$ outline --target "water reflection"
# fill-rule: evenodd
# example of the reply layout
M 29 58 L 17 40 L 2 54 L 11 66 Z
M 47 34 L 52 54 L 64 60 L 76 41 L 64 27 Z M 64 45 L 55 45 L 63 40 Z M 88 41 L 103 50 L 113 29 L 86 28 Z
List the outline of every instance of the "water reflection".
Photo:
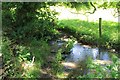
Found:
M 101 51 L 99 55 L 99 49 L 97 48 L 92 48 L 88 46 L 84 46 L 80 44 L 76 43 L 78 44 L 75 44 L 71 50 L 70 56 L 69 54 L 68 57 L 67 56 L 66 61 L 76 62 L 85 60 L 87 57 L 90 57 L 94 59 L 95 61 L 95 59 L 104 60 L 110 60 L 110 57 L 108 52 L 102 51 Z
M 102 50 L 100 50 L 100 49 L 96 47 L 97 48 L 93 48 L 91 47 L 86 45 L 82 45 L 78 43 L 74 44 L 74 45 L 72 49 L 71 48 L 71 53 L 67 55 L 66 60 L 66 62 L 74 62 L 83 61 L 88 57 L 90 57 L 94 59 L 94 60 L 98 59 L 96 60 L 110 60 L 109 52 Z M 51 41 L 50 44 L 55 46 L 53 48 L 53 49 L 57 49 L 61 47 L 61 46 L 65 44 L 65 41 L 58 40 L 56 41 Z M 65 54 L 64 56 L 66 56 Z
M 101 52 L 100 55 L 100 59 L 103 60 L 110 60 L 108 53 L 109 52 Z

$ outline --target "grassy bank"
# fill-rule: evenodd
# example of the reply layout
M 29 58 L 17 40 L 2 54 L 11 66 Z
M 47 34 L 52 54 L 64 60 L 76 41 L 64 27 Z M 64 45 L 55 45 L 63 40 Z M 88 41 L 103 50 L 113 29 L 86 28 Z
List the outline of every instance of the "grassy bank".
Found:
M 48 42 L 43 39 L 40 40 L 32 39 L 29 41 L 25 43 L 17 43 L 13 42 L 6 37 L 3 37 L 2 42 L 2 53 L 4 53 L 3 58 L 3 65 L 5 65 L 4 70 L 5 70 L 3 74 L 4 76 L 10 78 L 8 77 L 15 78 L 44 78 L 61 77 L 61 76 L 63 73 L 63 66 L 61 64 L 62 57 L 61 52 L 62 54 L 65 49 L 66 51 L 70 51 L 68 50 L 71 49 L 72 42 L 70 41 L 63 46 L 59 49 L 57 50 L 56 46 L 55 46 L 57 43 L 54 45 L 54 48 L 56 48 L 56 52 L 53 53 L 51 52 L 52 48 Z M 64 48 L 64 50 L 62 49 Z M 49 71 L 48 69 L 49 67 Z
M 81 42 L 85 44 L 97 45 L 99 40 L 100 43 L 101 41 L 101 45 L 104 47 L 109 48 L 114 48 L 118 47 L 116 45 L 118 42 L 118 24 L 117 22 L 103 21 L 102 24 L 102 39 L 99 39 L 99 31 L 98 27 L 99 28 L 98 24 L 100 23 L 96 22 L 91 22 L 83 21 L 76 19 L 72 19 L 70 20 L 59 20 L 58 23 L 59 26 L 58 29 L 62 30 L 72 35 L 77 38 L 79 42 Z
M 8 66 L 7 70 L 4 71 L 4 75 L 9 78 L 9 77 L 14 78 L 33 78 L 40 77 L 41 74 L 40 69 L 41 71 L 41 66 L 48 61 L 45 60 L 47 59 L 46 55 L 47 57 L 50 53 L 50 49 L 48 45 L 45 41 L 41 40 L 40 41 L 34 40 L 30 41 L 32 42 L 28 44 L 30 45 L 25 46 L 27 45 L 17 44 L 16 44 L 12 42 L 8 39 L 7 38 L 3 38 L 2 47 L 2 53 L 4 53 L 3 58 L 4 65 L 3 63 L 4 66 L 5 64 L 7 68 Z

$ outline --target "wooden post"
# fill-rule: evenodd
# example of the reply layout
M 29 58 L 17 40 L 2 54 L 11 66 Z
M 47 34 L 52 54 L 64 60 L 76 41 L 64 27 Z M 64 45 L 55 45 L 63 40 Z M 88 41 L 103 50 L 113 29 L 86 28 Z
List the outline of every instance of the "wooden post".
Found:
M 101 26 L 102 22 L 102 18 L 99 18 L 99 38 L 101 38 L 102 34 L 101 30 L 102 30 Z
M 102 25 L 101 27 L 102 22 L 102 18 L 99 18 L 99 39 L 98 43 L 99 55 L 99 60 L 100 58 L 101 48 L 101 44 L 102 32 Z

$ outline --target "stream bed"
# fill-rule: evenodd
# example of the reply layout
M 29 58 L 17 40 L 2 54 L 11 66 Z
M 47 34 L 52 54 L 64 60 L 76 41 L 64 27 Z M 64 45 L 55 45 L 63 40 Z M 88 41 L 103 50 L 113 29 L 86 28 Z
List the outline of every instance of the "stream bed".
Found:
M 101 50 L 97 47 L 92 47 L 88 45 L 84 45 L 79 43 L 75 43 L 70 51 L 70 53 L 68 54 L 62 54 L 62 56 L 65 56 L 65 60 L 63 61 L 62 62 L 62 66 L 63 64 L 65 76 L 71 76 L 79 74 L 83 75 L 87 73 L 87 70 L 85 66 L 85 60 L 89 57 L 91 57 L 95 62 L 99 62 L 103 64 L 103 63 L 107 64 L 105 63 L 111 63 L 111 55 L 115 53 L 112 53 L 106 50 L 102 50 L 101 48 Z M 57 42 L 59 47 L 63 45 L 64 43 L 64 41 L 59 41 Z
M 99 48 L 95 47 L 91 47 L 87 45 L 83 45 L 79 43 L 75 43 L 77 44 L 74 44 L 73 48 L 71 49 L 71 53 L 67 55 L 66 56 L 65 61 L 61 64 L 65 67 L 64 68 L 65 73 L 69 73 L 66 75 L 70 77 L 72 76 L 76 76 L 88 74 L 86 73 L 88 72 L 86 68 L 85 61 L 88 57 L 91 57 L 95 62 L 103 64 L 110 63 L 111 63 L 111 54 L 113 54 L 105 50 L 100 50 L 99 52 Z

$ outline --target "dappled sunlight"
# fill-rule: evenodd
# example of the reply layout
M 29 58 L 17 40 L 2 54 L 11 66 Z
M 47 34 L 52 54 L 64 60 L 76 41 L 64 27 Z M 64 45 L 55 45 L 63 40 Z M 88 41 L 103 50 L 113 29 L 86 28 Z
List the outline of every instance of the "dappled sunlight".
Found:
M 40 69 L 41 74 L 46 74 L 48 73 L 44 70 Z
M 114 32 L 111 34 L 112 40 L 116 40 L 117 42 L 118 38 L 118 33 L 117 32 L 118 31 Z
M 68 75 L 71 73 L 67 72 L 63 72 L 62 74 L 57 74 L 57 77 L 60 78 L 68 78 Z
M 76 63 L 72 62 L 63 62 L 61 63 L 64 67 L 71 68 L 77 68 L 77 67 Z
M 34 61 L 35 57 L 33 57 L 31 63 L 30 61 L 26 61 L 22 63 L 22 67 L 26 70 L 29 70 L 35 67 Z
M 89 45 L 82 45 L 84 46 L 82 47 L 91 48 L 91 46 Z
M 119 5 L 116 3 L 108 4 L 108 7 L 106 2 L 101 4 L 89 2 L 80 2 L 74 3 L 75 2 L 60 3 L 62 2 L 54 3 L 49 2 L 35 3 L 31 3 L 2 3 L 2 19 L 3 33 L 2 46 L 0 49 L 2 49 L 0 56 L 0 62 L 0 68 L 1 66 L 0 72 L 1 76 L 3 75 L 5 79 L 8 78 L 44 78 L 48 79 L 49 78 L 54 80 L 64 78 L 89 78 L 93 77 L 98 78 L 109 76 L 108 78 L 114 77 L 117 78 L 119 73 L 118 74 L 119 60 L 118 55 L 112 57 L 113 54 L 119 53 L 118 31 L 118 21 L 117 23 L 118 18 L 113 17 L 114 8 L 118 9 L 118 7 L 113 5 Z M 93 73 L 96 72 L 95 74 L 88 74 L 90 69 L 93 69 Z M 111 73 L 104 73 L 106 69 Z M 115 15 L 117 17 L 117 11 Z M 112 9 L 110 8 L 112 4 Z M 5 54 L 2 56 L 3 52 Z
M 104 65 L 107 64 L 112 64 L 112 61 L 108 60 L 94 60 L 93 63 L 98 64 Z
M 25 70 L 29 70 L 34 67 L 34 63 L 26 62 L 25 61 L 22 65 L 22 66 Z

